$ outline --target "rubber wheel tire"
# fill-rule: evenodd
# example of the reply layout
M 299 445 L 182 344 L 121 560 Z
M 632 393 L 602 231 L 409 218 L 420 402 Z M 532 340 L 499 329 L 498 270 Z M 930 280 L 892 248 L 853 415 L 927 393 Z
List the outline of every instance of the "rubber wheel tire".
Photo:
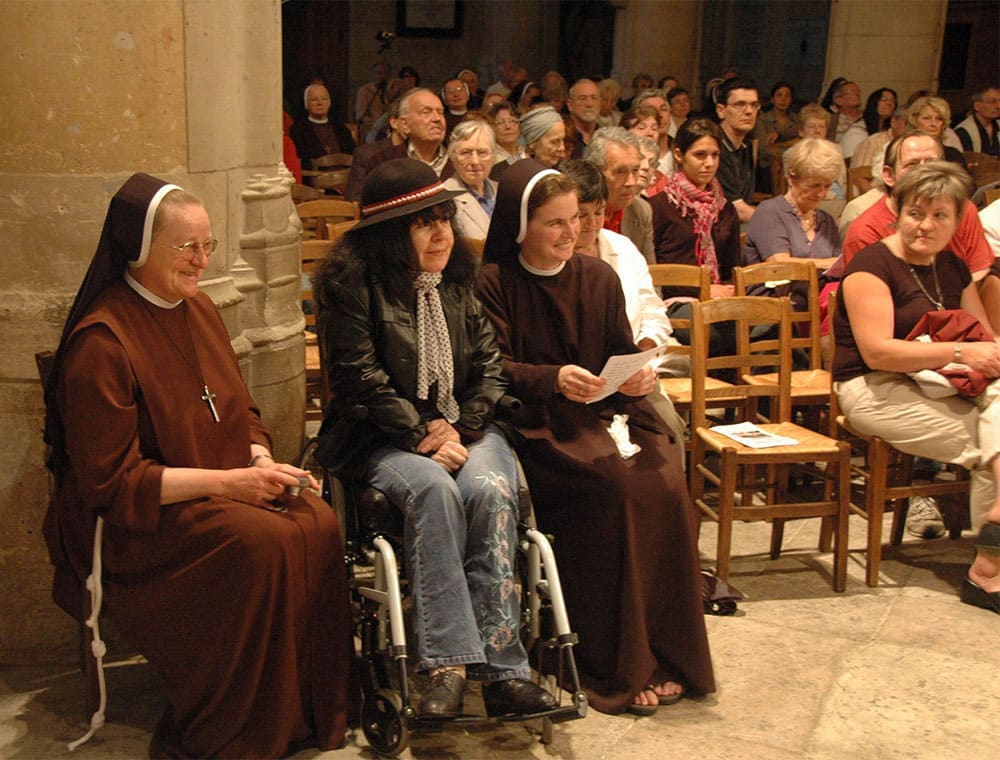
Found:
M 410 731 L 402 712 L 402 700 L 398 694 L 388 689 L 379 689 L 371 696 L 363 695 L 361 710 L 362 729 L 367 742 L 377 754 L 387 757 L 394 757 L 409 745 Z

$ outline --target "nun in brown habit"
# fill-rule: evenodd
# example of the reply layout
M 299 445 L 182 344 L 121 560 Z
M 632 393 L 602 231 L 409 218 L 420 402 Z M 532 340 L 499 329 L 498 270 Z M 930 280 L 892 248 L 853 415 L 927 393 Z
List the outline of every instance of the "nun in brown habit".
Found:
M 681 468 L 682 447 L 644 397 L 652 388 L 652 371 L 641 370 L 608 398 L 594 401 L 604 384 L 597 378 L 610 355 L 636 353 L 617 274 L 601 260 L 572 252 L 579 229 L 575 185 L 566 177 L 528 158 L 510 166 L 500 182 L 495 212 L 486 242 L 478 292 L 495 327 L 512 393 L 524 403 L 514 422 L 516 447 L 529 481 L 540 530 L 553 533 L 570 620 L 580 639 L 576 653 L 581 679 L 591 704 L 601 712 L 646 714 L 681 697 L 715 691 L 715 684 L 703 616 L 696 517 Z M 624 458 L 607 430 L 615 414 L 627 414 L 631 442 L 642 448 L 632 458 Z
M 149 175 L 135 174 L 113 196 L 95 257 L 67 320 L 46 395 L 46 433 L 57 490 L 45 522 L 45 534 L 56 571 L 54 598 L 69 614 L 79 615 L 81 583 L 89 574 L 96 517 L 104 516 L 104 606 L 113 623 L 164 677 L 170 703 L 154 734 L 149 752 L 155 757 L 278 757 L 306 742 L 330 750 L 344 743 L 351 655 L 351 628 L 340 530 L 333 510 L 307 490 L 293 499 L 286 490 L 308 473 L 271 459 L 269 435 L 243 382 L 227 331 L 212 302 L 197 284 L 216 246 L 206 211 L 196 197 Z

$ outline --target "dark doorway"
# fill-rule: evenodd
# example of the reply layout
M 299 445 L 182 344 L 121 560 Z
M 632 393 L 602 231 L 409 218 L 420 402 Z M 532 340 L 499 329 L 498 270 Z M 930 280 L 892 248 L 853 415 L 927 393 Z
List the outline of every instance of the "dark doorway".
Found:
M 330 91 L 332 107 L 331 115 L 341 122 L 347 121 L 349 96 L 348 58 L 349 0 L 325 0 L 318 2 L 307 0 L 286 0 L 282 4 L 283 88 L 285 104 L 294 119 L 304 116 L 303 91 L 314 77 L 321 78 Z
M 830 10 L 830 0 L 723 0 L 719 2 L 705 3 L 702 41 L 701 80 L 706 83 L 729 67 L 737 67 L 741 74 L 754 80 L 759 85 L 761 97 L 766 96 L 775 82 L 784 80 L 792 83 L 797 101 L 806 102 L 819 99 L 823 84 Z
M 558 68 L 570 85 L 577 79 L 583 77 L 594 78 L 596 82 L 607 76 L 612 67 L 615 19 L 615 8 L 606 0 L 563 1 L 559 5 L 560 16 Z

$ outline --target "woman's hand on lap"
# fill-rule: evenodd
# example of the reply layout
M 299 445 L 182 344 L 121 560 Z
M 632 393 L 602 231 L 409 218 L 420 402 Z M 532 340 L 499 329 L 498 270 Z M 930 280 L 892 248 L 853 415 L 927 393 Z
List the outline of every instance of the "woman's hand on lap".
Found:
M 966 342 L 961 344 L 961 356 L 960 363 L 965 364 L 974 370 L 981 372 L 989 378 L 1000 377 L 1000 344 L 996 341 L 985 341 L 981 342 Z

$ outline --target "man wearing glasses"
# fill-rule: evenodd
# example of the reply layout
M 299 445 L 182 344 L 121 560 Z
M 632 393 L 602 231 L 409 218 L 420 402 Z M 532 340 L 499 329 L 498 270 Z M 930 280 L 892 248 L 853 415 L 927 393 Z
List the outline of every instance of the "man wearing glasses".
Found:
M 716 91 L 716 111 L 724 136 L 717 178 L 722 186 L 726 198 L 732 202 L 742 224 L 748 223 L 755 210 L 752 202 L 755 186 L 755 164 L 752 143 L 747 137 L 754 129 L 760 107 L 757 86 L 752 80 L 735 78 L 721 82 Z

